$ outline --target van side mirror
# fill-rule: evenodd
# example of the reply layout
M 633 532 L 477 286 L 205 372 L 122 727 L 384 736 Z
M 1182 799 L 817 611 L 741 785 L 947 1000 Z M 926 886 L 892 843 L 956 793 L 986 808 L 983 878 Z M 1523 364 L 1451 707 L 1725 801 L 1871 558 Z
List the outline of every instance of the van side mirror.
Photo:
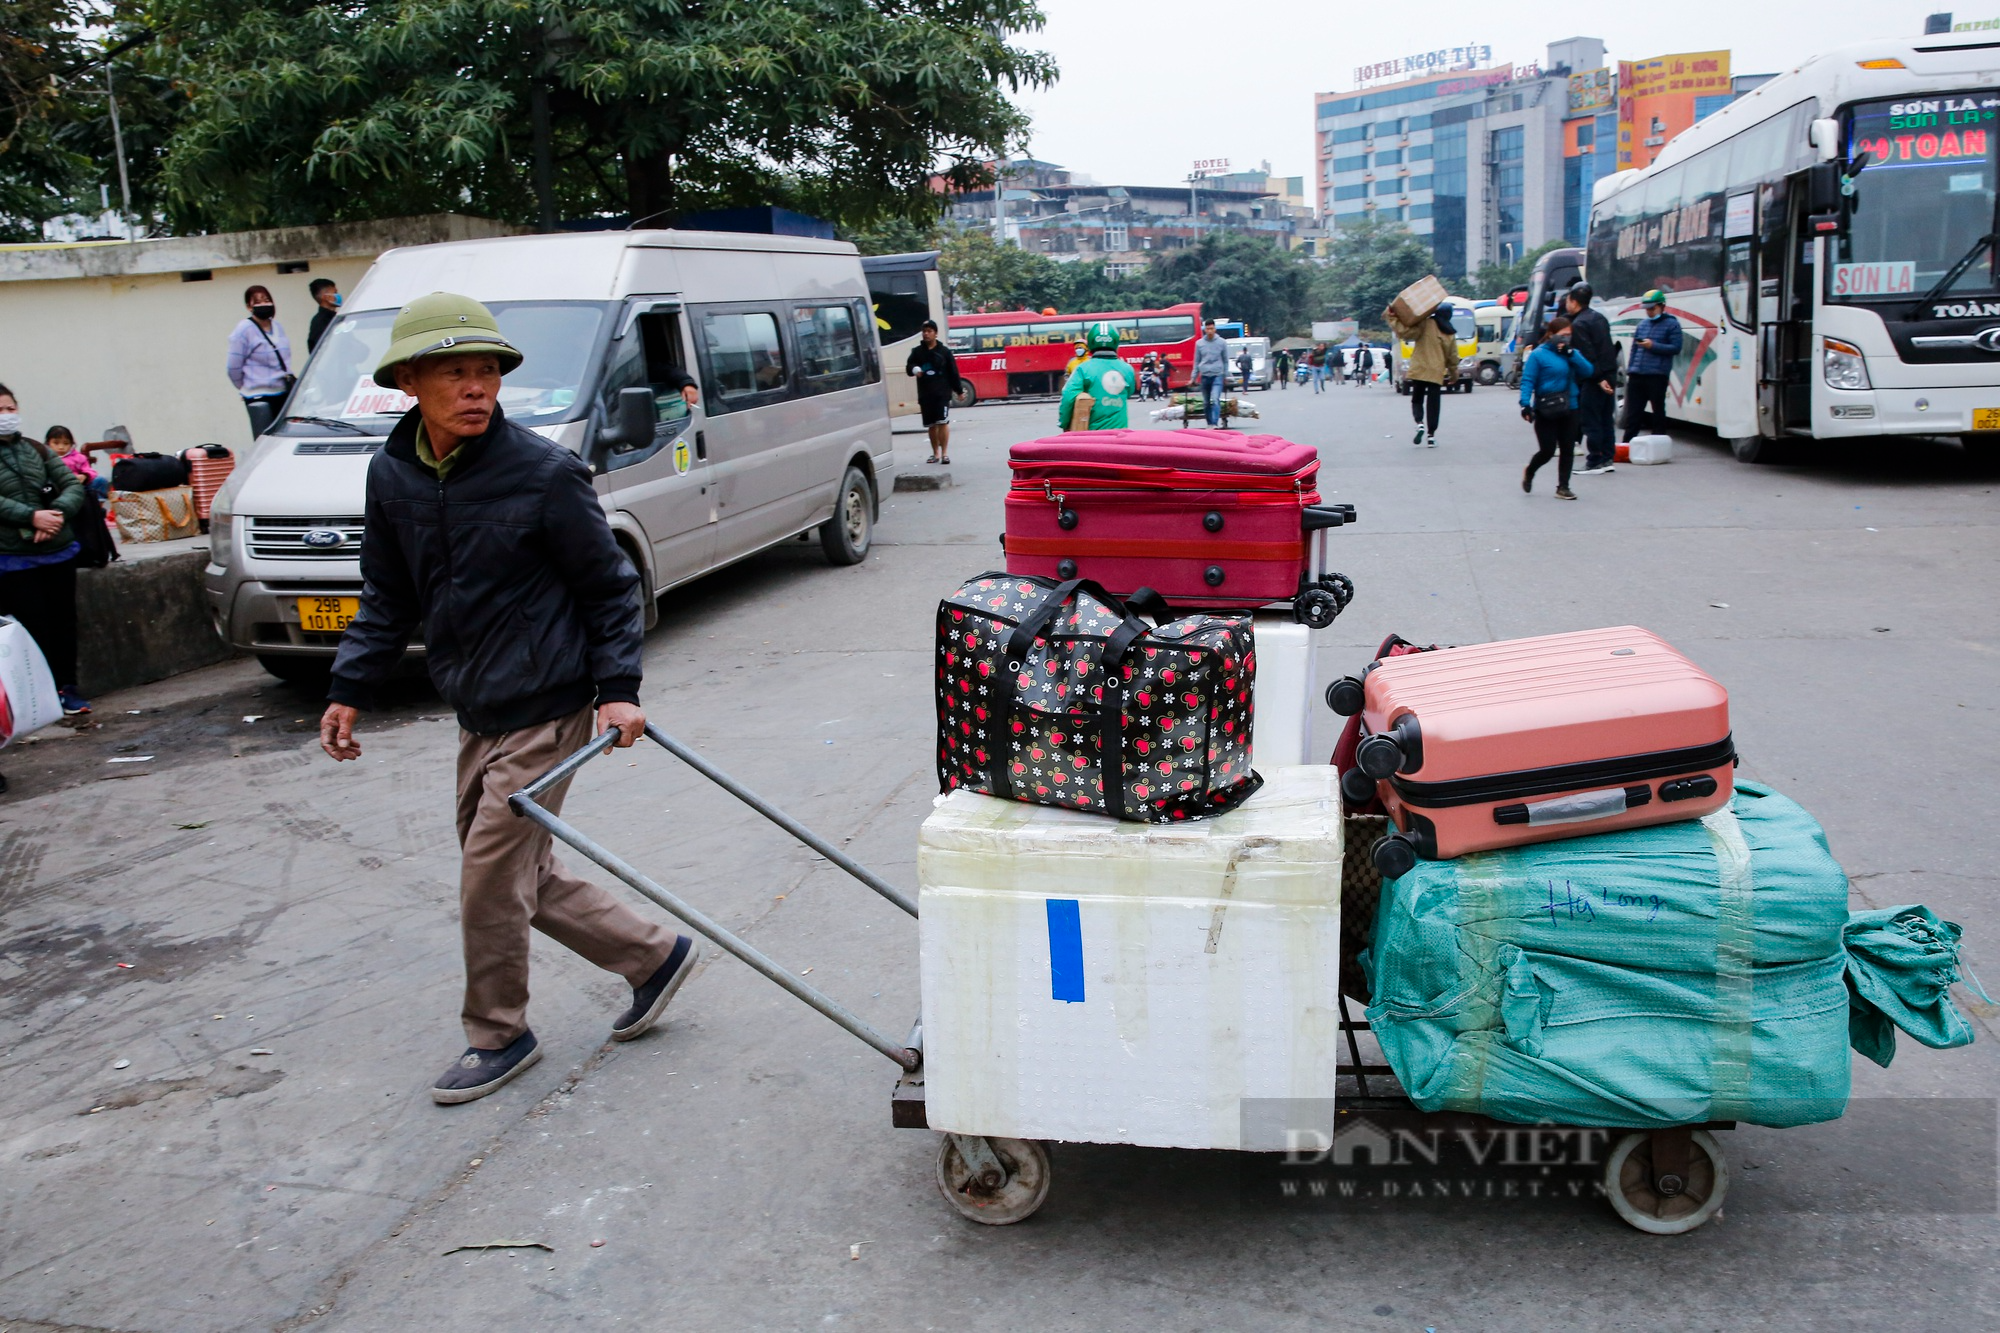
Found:
M 593 449 L 593 463 L 601 462 L 604 456 L 613 449 L 637 447 L 652 441 L 657 412 L 653 391 L 645 387 L 628 387 L 619 391 L 611 410 L 596 431 Z

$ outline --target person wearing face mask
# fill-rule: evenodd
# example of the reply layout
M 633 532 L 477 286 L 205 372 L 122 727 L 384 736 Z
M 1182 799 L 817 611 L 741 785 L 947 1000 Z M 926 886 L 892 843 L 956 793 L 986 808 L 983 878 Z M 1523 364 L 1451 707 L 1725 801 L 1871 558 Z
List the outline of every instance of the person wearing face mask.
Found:
M 308 356 L 313 352 L 338 312 L 342 299 L 335 282 L 327 278 L 318 278 L 309 283 L 309 292 L 317 306 L 308 329 Z
M 1571 320 L 1558 314 L 1547 323 L 1545 341 L 1532 352 L 1523 365 L 1519 400 L 1522 419 L 1533 424 L 1538 447 L 1521 477 L 1523 493 L 1531 493 L 1535 474 L 1553 456 L 1559 455 L 1557 499 L 1575 500 L 1570 484 L 1575 448 L 1580 433 L 1579 392 L 1594 381 L 1594 367 L 1588 356 L 1572 346 Z
M 245 402 L 254 439 L 272 425 L 296 378 L 290 368 L 292 351 L 287 334 L 276 320 L 276 305 L 268 288 L 260 284 L 248 287 L 244 294 L 247 315 L 230 334 L 228 345 L 227 374 Z
M 18 401 L 10 390 L 0 384 L 0 613 L 15 618 L 39 646 L 55 679 L 65 716 L 88 714 L 91 706 L 77 691 L 76 559 L 81 548 L 69 524 L 82 507 L 85 492 L 82 480 L 40 442 L 22 435 Z

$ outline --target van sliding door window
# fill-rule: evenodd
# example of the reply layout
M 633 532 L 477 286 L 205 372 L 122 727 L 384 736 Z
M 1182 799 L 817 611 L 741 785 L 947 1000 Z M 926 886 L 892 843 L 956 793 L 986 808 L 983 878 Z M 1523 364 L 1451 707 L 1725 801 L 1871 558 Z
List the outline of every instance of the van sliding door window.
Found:
M 777 316 L 765 311 L 728 312 L 707 311 L 700 315 L 709 392 L 724 405 L 753 406 L 756 400 L 784 393 L 790 380 Z
M 808 392 L 821 393 L 858 386 L 863 382 L 863 360 L 851 305 L 797 305 L 792 310 L 794 341 Z

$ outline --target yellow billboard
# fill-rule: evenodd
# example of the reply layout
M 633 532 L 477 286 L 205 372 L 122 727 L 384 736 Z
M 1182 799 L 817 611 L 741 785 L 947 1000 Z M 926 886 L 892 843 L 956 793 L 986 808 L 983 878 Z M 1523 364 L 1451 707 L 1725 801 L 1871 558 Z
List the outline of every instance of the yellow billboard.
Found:
M 1694 123 L 1696 98 L 1731 93 L 1730 52 L 1725 50 L 1667 55 L 1645 60 L 1619 63 L 1617 95 L 1619 114 L 1618 169 L 1648 167 L 1668 141 Z

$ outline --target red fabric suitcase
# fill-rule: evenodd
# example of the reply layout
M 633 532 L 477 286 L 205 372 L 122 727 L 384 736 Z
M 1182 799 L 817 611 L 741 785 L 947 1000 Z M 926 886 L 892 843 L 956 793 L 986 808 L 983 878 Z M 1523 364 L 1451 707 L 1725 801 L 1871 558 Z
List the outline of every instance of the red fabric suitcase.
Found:
M 1315 628 L 1329 625 L 1353 594 L 1350 581 L 1325 569 L 1324 533 L 1355 519 L 1353 507 L 1320 505 L 1317 449 L 1272 436 L 1213 430 L 1125 430 L 1069 433 L 1015 445 L 1010 454 L 1013 482 L 1006 500 L 1006 573 L 1059 579 L 1086 578 L 1121 597 L 1148 586 L 1176 604 L 1209 609 L 1243 609 L 1290 601 L 1297 619 Z
M 1360 678 L 1335 682 L 1327 696 L 1338 711 L 1361 714 L 1355 764 L 1376 786 L 1396 831 L 1377 844 L 1374 862 L 1386 877 L 1405 874 L 1419 855 L 1428 859 L 1706 816 L 1732 797 L 1734 757 L 1725 688 L 1661 639 L 1638 627 L 1624 626 L 1383 657 Z

